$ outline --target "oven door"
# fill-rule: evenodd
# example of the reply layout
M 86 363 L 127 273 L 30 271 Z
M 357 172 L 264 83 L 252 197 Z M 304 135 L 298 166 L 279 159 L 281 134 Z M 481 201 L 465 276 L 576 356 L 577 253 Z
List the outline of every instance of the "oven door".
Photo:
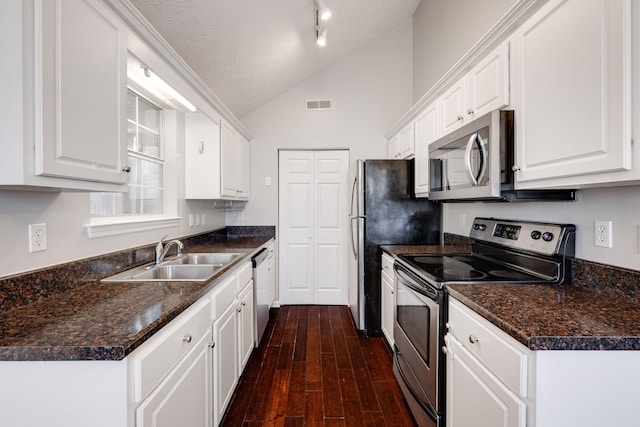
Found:
M 402 267 L 396 264 L 394 268 L 396 277 L 396 301 L 394 330 L 395 350 L 394 354 L 396 375 L 403 388 L 408 390 L 412 398 L 437 422 L 442 411 L 440 399 L 439 386 L 440 354 L 439 349 L 441 327 L 440 322 L 442 292 L 428 285 L 426 289 L 419 284 L 419 279 Z M 406 396 L 409 402 L 410 397 Z

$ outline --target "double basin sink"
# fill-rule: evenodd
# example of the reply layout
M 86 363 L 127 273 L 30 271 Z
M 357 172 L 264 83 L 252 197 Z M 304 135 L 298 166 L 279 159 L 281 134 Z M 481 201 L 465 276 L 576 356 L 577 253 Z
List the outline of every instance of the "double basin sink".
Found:
M 121 272 L 112 276 L 102 279 L 102 281 L 109 282 L 162 281 L 205 281 L 209 279 L 218 271 L 241 256 L 241 253 L 186 253 L 167 259 L 159 264 L 152 263 Z

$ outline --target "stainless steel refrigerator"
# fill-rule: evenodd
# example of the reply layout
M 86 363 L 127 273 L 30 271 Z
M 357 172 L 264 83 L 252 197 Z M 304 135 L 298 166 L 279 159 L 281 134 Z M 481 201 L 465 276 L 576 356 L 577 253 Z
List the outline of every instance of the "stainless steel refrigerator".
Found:
M 358 160 L 351 168 L 350 173 L 352 186 L 350 215 L 352 252 L 349 265 L 349 304 L 356 327 L 367 335 L 378 336 L 381 332 L 381 245 L 406 244 L 441 244 L 441 204 L 422 198 L 414 198 L 414 160 Z

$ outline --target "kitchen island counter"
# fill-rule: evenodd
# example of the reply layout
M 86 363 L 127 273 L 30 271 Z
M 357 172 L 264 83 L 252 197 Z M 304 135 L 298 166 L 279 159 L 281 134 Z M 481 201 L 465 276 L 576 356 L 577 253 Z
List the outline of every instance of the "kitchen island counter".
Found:
M 20 275 L 0 279 L 0 294 L 6 305 L 11 298 L 25 298 L 25 294 L 48 293 L 46 298 L 37 298 L 37 294 L 29 296 L 35 300 L 0 311 L 0 361 L 89 360 L 121 360 L 218 284 L 226 273 L 249 258 L 274 237 L 274 232 L 251 236 L 212 234 L 184 240 L 186 252 L 235 252 L 244 254 L 219 271 L 207 282 L 101 282 L 100 279 L 126 269 L 152 261 L 153 247 L 140 248 Z M 56 291 L 44 288 L 57 287 Z

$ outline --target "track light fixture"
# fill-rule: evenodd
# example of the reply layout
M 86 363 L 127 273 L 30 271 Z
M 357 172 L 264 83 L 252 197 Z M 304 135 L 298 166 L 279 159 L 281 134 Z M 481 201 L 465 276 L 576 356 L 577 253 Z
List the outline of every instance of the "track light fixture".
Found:
M 328 31 L 326 26 L 319 24 L 323 21 L 327 21 L 331 16 L 331 12 L 326 5 L 323 0 L 314 0 L 315 5 L 314 10 L 315 14 L 314 19 L 315 17 L 316 44 L 322 47 L 326 46 L 327 40 L 327 33 Z
M 326 5 L 323 0 L 316 0 L 316 6 L 318 19 L 321 21 L 327 21 L 331 16 L 331 11 Z
M 322 27 L 321 29 L 316 30 L 316 44 L 317 44 L 322 47 L 326 46 L 327 38 L 326 39 L 327 34 L 327 30 L 328 31 L 326 27 Z

